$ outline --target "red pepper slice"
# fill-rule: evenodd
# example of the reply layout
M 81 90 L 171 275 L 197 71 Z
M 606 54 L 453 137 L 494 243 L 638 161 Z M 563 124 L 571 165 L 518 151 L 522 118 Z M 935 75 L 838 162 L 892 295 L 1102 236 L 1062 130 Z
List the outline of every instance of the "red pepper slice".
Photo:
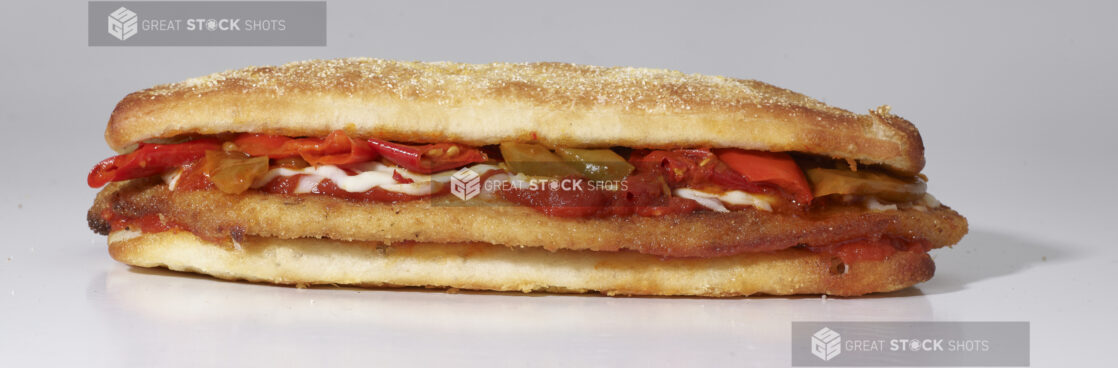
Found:
M 87 179 L 87 184 L 92 188 L 98 188 L 110 182 L 120 181 L 150 176 L 160 174 L 169 169 L 181 166 L 204 156 L 207 150 L 221 150 L 221 144 L 215 139 L 197 139 L 191 141 L 175 144 L 147 144 L 141 143 L 137 149 L 130 153 L 111 157 L 100 162 L 90 172 Z
M 283 136 L 251 133 L 241 133 L 233 141 L 239 150 L 251 156 L 266 156 L 272 159 L 280 159 L 298 156 L 299 154 L 295 145 L 288 144 L 296 139 Z
M 738 173 L 721 163 L 713 152 L 707 149 L 679 149 L 670 151 L 664 150 L 635 152 L 631 160 L 645 171 L 659 172 L 672 188 L 701 185 L 710 182 L 727 188 L 744 190 L 750 192 L 764 192 L 763 187 L 751 182 Z
M 487 156 L 479 149 L 452 143 L 441 143 L 416 146 L 393 143 L 377 139 L 368 139 L 369 143 L 374 150 L 388 160 L 411 171 L 425 174 L 457 168 L 473 163 L 487 161 Z M 437 156 L 432 154 L 438 152 Z
M 713 158 L 713 154 L 706 150 L 697 149 L 675 150 L 635 151 L 631 156 L 631 162 L 642 171 L 650 171 L 659 172 L 669 184 L 682 184 L 705 181 L 710 175 L 713 161 L 706 161 Z
M 341 165 L 359 163 L 375 159 L 378 155 L 366 142 L 356 139 L 347 137 L 343 131 L 335 131 L 323 139 L 315 138 L 306 138 L 295 140 L 292 144 L 296 145 L 300 156 L 311 165 Z
M 334 131 L 324 138 L 301 138 L 295 139 L 282 136 L 246 133 L 238 135 L 233 141 L 241 151 L 253 156 L 266 156 L 273 159 L 279 159 L 299 156 L 312 165 L 341 165 L 358 163 L 372 160 L 376 158 L 377 154 L 366 142 L 349 137 L 342 131 Z
M 728 189 L 742 190 L 752 193 L 783 193 L 799 203 L 805 204 L 811 200 L 810 189 L 801 192 L 802 188 L 806 188 L 806 178 L 803 187 L 797 187 L 793 180 L 778 180 L 781 176 L 767 175 L 758 166 L 762 163 L 748 162 L 743 159 L 739 160 L 734 154 L 725 154 L 728 150 L 690 149 L 679 149 L 675 150 L 635 150 L 630 157 L 630 162 L 637 167 L 639 172 L 657 172 L 671 188 L 701 186 L 710 182 Z M 783 155 L 787 157 L 791 166 L 776 167 L 771 170 L 791 177 L 797 174 L 802 178 L 803 174 L 790 156 L 781 153 L 776 155 Z M 736 166 L 744 164 L 754 171 L 747 171 L 751 176 L 744 175 Z M 723 160 L 724 155 L 729 161 Z
M 785 153 L 756 151 L 737 149 L 719 149 L 714 151 L 719 159 L 750 182 L 769 183 L 780 187 L 792 195 L 798 203 L 805 205 L 810 203 L 813 198 L 812 192 L 802 171 L 789 154 Z

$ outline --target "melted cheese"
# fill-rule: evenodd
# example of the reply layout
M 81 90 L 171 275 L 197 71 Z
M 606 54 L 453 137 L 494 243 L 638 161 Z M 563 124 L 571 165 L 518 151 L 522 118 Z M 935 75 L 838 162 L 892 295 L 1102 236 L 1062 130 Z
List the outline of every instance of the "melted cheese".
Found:
M 941 204 L 933 195 L 926 193 L 922 199 L 924 205 L 928 208 L 937 208 L 941 206 Z
M 321 182 L 328 179 L 332 181 L 338 188 L 348 192 L 364 192 L 374 188 L 378 188 L 388 191 L 418 196 L 431 194 L 439 188 L 435 183 L 446 184 L 457 170 L 450 170 L 428 175 L 415 173 L 400 167 L 389 166 L 378 162 L 369 162 L 353 167 L 357 174 L 352 175 L 334 165 L 324 165 L 300 169 L 276 168 L 270 170 L 254 182 L 252 188 L 262 187 L 277 177 L 287 177 L 297 175 L 306 175 L 301 177 L 295 189 L 294 193 L 309 193 Z M 493 165 L 479 164 L 469 168 L 480 174 L 498 168 Z M 415 182 L 404 184 L 398 183 L 393 177 L 393 172 L 398 172 L 402 177 L 410 179 Z
M 879 201 L 873 197 L 868 197 L 865 202 L 867 209 L 873 212 L 880 212 L 893 210 L 897 210 L 898 206 L 895 204 L 885 204 Z
M 731 212 L 724 204 L 739 206 L 751 206 L 764 211 L 772 211 L 771 205 L 765 196 L 752 194 L 742 191 L 735 190 L 727 191 L 721 194 L 710 193 L 688 188 L 680 188 L 673 191 L 673 195 L 683 198 L 690 199 L 711 210 L 717 212 Z
M 169 190 L 174 190 L 183 172 L 183 168 L 179 168 L 174 170 L 166 172 L 162 175 L 162 178 L 167 185 Z
M 309 193 L 323 181 L 329 179 L 339 188 L 348 192 L 364 192 L 374 188 L 417 196 L 428 195 L 439 189 L 441 184 L 448 183 L 456 170 L 449 170 L 427 175 L 412 172 L 400 167 L 390 166 L 375 161 L 357 165 L 352 169 L 358 173 L 352 175 L 334 165 L 325 165 L 300 169 L 277 168 L 271 169 L 253 183 L 252 188 L 259 188 L 278 177 L 287 177 L 297 175 L 304 175 L 297 184 L 294 193 Z M 680 188 L 673 191 L 674 196 L 693 200 L 704 207 L 716 212 L 731 212 L 725 205 L 742 206 L 749 206 L 766 211 L 772 211 L 771 200 L 768 196 L 752 194 L 743 191 L 733 190 L 718 194 L 701 191 L 689 188 Z M 498 182 L 506 182 L 519 189 L 528 189 L 533 181 L 543 179 L 530 177 L 521 174 L 513 175 L 500 174 L 489 179 Z M 898 205 L 882 203 L 871 197 L 863 203 L 871 211 L 881 211 L 898 210 Z M 914 205 L 915 209 L 921 211 L 941 206 L 937 200 L 928 194 Z M 182 174 L 182 169 L 163 173 L 162 178 L 170 190 L 174 189 Z M 479 174 L 501 169 L 498 165 L 478 164 L 468 168 Z M 397 172 L 403 177 L 413 180 L 413 183 L 400 184 L 393 177 L 393 172 Z

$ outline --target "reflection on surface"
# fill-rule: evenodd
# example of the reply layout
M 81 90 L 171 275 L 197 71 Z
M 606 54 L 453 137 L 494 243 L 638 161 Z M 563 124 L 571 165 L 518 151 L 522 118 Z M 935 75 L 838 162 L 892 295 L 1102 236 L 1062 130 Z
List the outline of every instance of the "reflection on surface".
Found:
M 738 361 L 749 367 L 788 363 L 790 320 L 927 320 L 933 316 L 929 304 L 917 288 L 863 299 L 806 297 L 786 298 L 773 297 L 726 299 L 676 298 L 614 298 L 591 295 L 527 295 L 515 293 L 465 293 L 455 294 L 417 289 L 386 289 L 366 290 L 342 288 L 301 289 L 224 281 L 161 270 L 132 269 L 122 265 L 104 274 L 90 288 L 104 288 L 107 323 L 126 349 L 167 349 L 197 351 L 187 359 L 196 364 L 230 364 L 219 357 L 235 352 L 238 359 L 260 364 L 259 358 L 283 364 L 366 363 L 374 359 L 379 363 L 432 362 L 448 359 L 494 358 L 500 361 L 503 352 L 529 353 L 544 362 L 563 364 L 606 364 L 612 362 L 697 364 Z M 315 358 L 303 354 L 313 348 Z
M 145 318 L 191 322 L 233 318 L 244 320 L 268 318 L 271 313 L 292 313 L 306 319 L 298 322 L 319 323 L 362 323 L 423 330 L 435 328 L 475 329 L 490 333 L 529 331 L 582 331 L 589 327 L 596 329 L 622 326 L 648 332 L 661 330 L 702 332 L 703 328 L 738 323 L 758 324 L 758 318 L 786 320 L 800 318 L 818 318 L 833 314 L 856 319 L 922 319 L 931 317 L 916 288 L 859 299 L 822 298 L 818 296 L 734 298 L 730 299 L 638 297 L 634 298 L 613 298 L 590 294 L 581 295 L 472 292 L 449 294 L 443 291 L 413 288 L 393 289 L 363 289 L 322 287 L 306 289 L 278 286 L 222 281 L 160 269 L 131 268 L 123 266 L 105 274 L 105 291 L 111 301 Z M 908 307 L 874 309 L 875 300 L 888 299 Z M 599 313 L 613 310 L 625 313 Z
M 545 364 L 671 363 L 694 365 L 735 360 L 745 366 L 786 365 L 789 354 L 788 338 L 791 321 L 864 320 L 914 321 L 935 319 L 925 294 L 951 293 L 988 278 L 1004 277 L 1044 262 L 1059 262 L 1069 256 L 1049 247 L 992 232 L 974 230 L 959 247 L 935 251 L 938 268 L 936 279 L 917 288 L 863 298 L 773 297 L 727 299 L 677 298 L 614 298 L 591 295 L 551 295 L 508 293 L 449 293 L 419 289 L 359 289 L 323 287 L 306 289 L 221 281 L 202 276 L 118 265 L 91 283 L 88 295 L 104 295 L 98 303 L 124 357 L 133 349 L 186 353 L 187 363 L 229 365 L 235 363 L 325 364 L 418 363 L 485 357 L 500 362 L 506 351 L 532 355 Z
M 295 288 L 222 281 L 203 276 L 111 264 L 95 278 L 85 282 L 85 297 L 92 320 L 81 325 L 102 327 L 82 335 L 104 337 L 96 346 L 127 365 L 152 366 L 171 358 L 183 365 L 366 365 L 436 364 L 482 358 L 493 364 L 524 363 L 523 357 L 532 357 L 542 365 L 615 365 L 619 364 L 777 366 L 788 365 L 790 321 L 925 320 L 960 317 L 979 299 L 954 297 L 966 289 L 990 289 L 983 281 L 1024 276 L 1023 271 L 1067 262 L 1076 256 L 1055 246 L 990 231 L 974 230 L 955 248 L 934 251 L 938 271 L 933 281 L 899 292 L 854 299 L 807 297 L 772 297 L 729 299 L 674 298 L 613 298 L 590 295 L 528 295 L 516 293 L 450 293 L 413 289 Z
M 954 292 L 964 289 L 967 285 L 989 279 L 1009 276 L 1027 269 L 1049 263 L 1065 262 L 1074 256 L 1067 247 L 1061 247 L 1002 233 L 986 230 L 972 230 L 961 242 L 952 249 L 935 250 L 932 254 L 937 266 L 936 276 L 927 283 L 920 285 L 920 290 L 929 295 Z

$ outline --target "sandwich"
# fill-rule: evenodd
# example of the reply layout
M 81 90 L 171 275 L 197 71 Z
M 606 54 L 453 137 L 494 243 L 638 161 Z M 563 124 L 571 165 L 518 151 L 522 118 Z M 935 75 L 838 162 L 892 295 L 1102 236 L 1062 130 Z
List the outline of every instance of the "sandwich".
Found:
M 923 143 L 915 126 L 883 106 L 858 115 L 800 94 L 757 81 L 639 68 L 586 66 L 561 63 L 430 63 L 348 58 L 233 70 L 130 93 L 112 111 L 104 138 L 117 155 L 97 163 L 88 175 L 88 186 L 101 189 L 88 213 L 89 228 L 106 236 L 110 255 L 124 264 L 206 274 L 222 279 L 304 286 L 327 284 L 372 287 L 419 287 L 473 290 L 640 295 L 726 296 L 816 294 L 852 296 L 903 289 L 932 278 L 935 266 L 928 251 L 957 243 L 967 231 L 967 220 L 926 192 Z

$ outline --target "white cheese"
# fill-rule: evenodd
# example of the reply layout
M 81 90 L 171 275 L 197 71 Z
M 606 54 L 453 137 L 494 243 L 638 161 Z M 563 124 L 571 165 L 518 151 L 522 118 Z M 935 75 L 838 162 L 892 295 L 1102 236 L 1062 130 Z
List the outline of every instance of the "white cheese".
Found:
M 941 206 L 940 202 L 934 197 L 930 194 L 926 194 L 919 200 L 918 200 L 911 205 L 911 208 L 921 212 L 926 212 L 930 209 L 934 209 Z
M 270 170 L 254 182 L 252 188 L 262 187 L 277 177 L 284 176 L 304 175 L 296 186 L 295 193 L 309 193 L 321 182 L 328 179 L 332 181 L 338 188 L 348 192 L 364 192 L 374 188 L 378 188 L 388 191 L 418 196 L 431 194 L 439 188 L 436 183 L 442 184 L 449 182 L 450 178 L 457 170 L 450 170 L 428 175 L 418 174 L 400 167 L 389 166 L 378 162 L 368 162 L 352 168 L 358 173 L 351 175 L 334 165 L 311 166 L 301 169 L 276 168 Z M 480 175 L 498 167 L 491 165 L 479 164 L 469 168 Z M 393 177 L 393 172 L 398 172 L 402 177 L 410 179 L 415 182 L 404 184 L 398 183 Z
M 348 192 L 364 192 L 374 188 L 417 196 L 428 195 L 438 190 L 441 184 L 449 183 L 450 179 L 458 170 L 449 170 L 427 175 L 412 172 L 404 168 L 387 165 L 374 161 L 356 165 L 351 169 L 357 173 L 352 175 L 334 165 L 311 166 L 301 169 L 275 168 L 270 170 L 253 182 L 252 188 L 259 188 L 278 177 L 286 177 L 304 174 L 296 186 L 294 193 L 309 193 L 323 181 L 329 179 L 339 188 Z M 764 211 L 772 211 L 771 198 L 736 190 L 727 191 L 720 194 L 709 193 L 689 188 L 680 188 L 673 191 L 674 196 L 693 200 L 712 211 L 721 212 L 731 212 L 725 205 L 744 206 L 751 206 Z M 512 175 L 501 174 L 488 179 L 497 183 L 506 183 L 518 189 L 527 189 L 534 185 L 548 184 L 546 178 L 529 177 L 522 174 Z M 899 209 L 896 204 L 884 204 L 869 196 L 865 201 L 865 205 L 869 210 L 877 212 Z M 170 190 L 174 190 L 183 172 L 182 168 L 162 174 L 162 178 Z M 941 206 L 933 196 L 927 194 L 913 207 L 920 211 Z M 498 166 L 486 164 L 478 164 L 468 168 L 481 175 L 492 170 L 500 170 Z M 402 184 L 393 179 L 393 172 L 398 172 L 402 177 L 412 179 L 414 183 Z M 498 184 L 486 187 L 499 188 Z
M 933 196 L 931 194 L 925 193 L 924 197 L 922 199 L 924 203 L 925 206 L 929 208 L 937 208 L 941 206 L 941 203 Z
M 767 198 L 763 196 L 751 194 L 743 191 L 733 190 L 718 194 L 710 193 L 688 188 L 680 188 L 673 191 L 674 195 L 679 197 L 693 200 L 697 202 L 701 205 L 716 212 L 730 212 L 724 204 L 740 206 L 751 206 L 764 211 L 772 211 L 772 207 Z
M 880 212 L 893 210 L 897 210 L 898 206 L 895 204 L 884 204 L 872 196 L 867 198 L 865 203 L 867 208 L 871 211 L 876 212 Z
M 162 178 L 167 185 L 169 190 L 174 190 L 177 184 L 177 182 L 181 176 L 183 169 L 179 168 L 172 171 L 165 172 L 162 176 Z
M 547 186 L 553 185 L 553 183 L 558 184 L 559 180 L 543 177 L 536 177 L 528 176 L 522 173 L 518 173 L 515 175 L 509 175 L 501 180 L 507 180 L 510 185 L 515 188 L 521 190 L 529 190 L 539 188 L 544 188 Z

